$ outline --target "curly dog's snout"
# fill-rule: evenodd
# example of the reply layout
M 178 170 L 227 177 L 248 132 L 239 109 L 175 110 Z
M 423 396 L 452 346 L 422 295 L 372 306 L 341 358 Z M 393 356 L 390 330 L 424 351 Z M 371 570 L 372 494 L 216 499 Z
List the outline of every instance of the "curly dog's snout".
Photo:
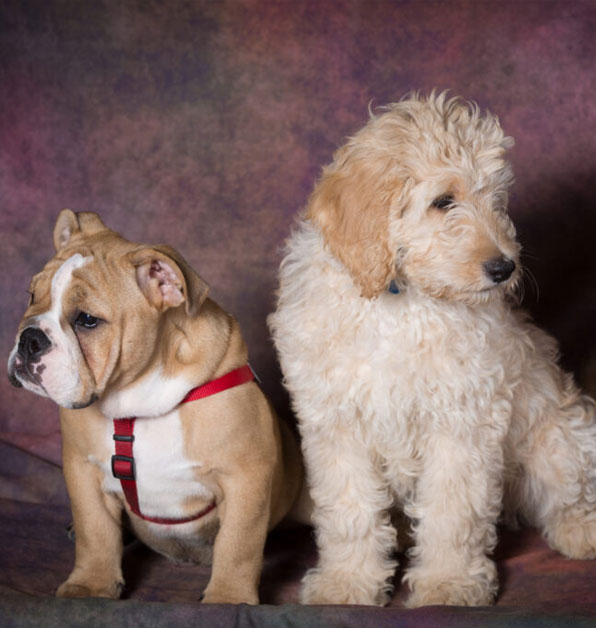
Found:
M 487 261 L 483 265 L 485 273 L 489 278 L 496 283 L 501 283 L 510 278 L 516 267 L 515 261 L 504 257 L 498 257 Z

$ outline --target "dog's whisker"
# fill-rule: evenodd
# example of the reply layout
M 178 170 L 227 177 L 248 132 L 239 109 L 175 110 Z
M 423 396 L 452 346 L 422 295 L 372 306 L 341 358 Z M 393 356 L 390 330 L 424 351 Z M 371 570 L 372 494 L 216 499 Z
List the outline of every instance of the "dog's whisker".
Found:
M 527 266 L 522 266 L 521 270 L 523 276 L 528 278 L 528 281 L 534 291 L 537 302 L 540 297 L 539 284 L 531 270 Z M 521 282 L 522 284 L 525 282 Z
M 522 303 L 525 297 L 525 286 L 523 282 L 520 277 L 513 286 L 511 290 L 512 301 L 519 306 Z
M 535 261 L 540 260 L 540 256 L 530 253 L 525 249 L 524 248 L 523 254 L 523 258 L 527 258 Z

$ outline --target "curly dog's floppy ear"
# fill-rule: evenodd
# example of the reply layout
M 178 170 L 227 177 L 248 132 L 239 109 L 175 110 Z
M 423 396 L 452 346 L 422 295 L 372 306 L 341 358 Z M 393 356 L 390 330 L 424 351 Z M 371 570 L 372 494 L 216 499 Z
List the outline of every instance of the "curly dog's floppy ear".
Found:
M 373 299 L 386 289 L 395 273 L 395 251 L 391 250 L 389 242 L 389 214 L 392 201 L 401 190 L 404 183 L 388 173 L 387 168 L 379 168 L 380 172 L 374 169 L 379 166 L 378 161 L 368 159 L 364 156 L 351 156 L 347 146 L 337 152 L 333 164 L 323 169 L 323 174 L 310 198 L 307 217 L 320 228 L 330 250 L 345 266 L 364 297 Z

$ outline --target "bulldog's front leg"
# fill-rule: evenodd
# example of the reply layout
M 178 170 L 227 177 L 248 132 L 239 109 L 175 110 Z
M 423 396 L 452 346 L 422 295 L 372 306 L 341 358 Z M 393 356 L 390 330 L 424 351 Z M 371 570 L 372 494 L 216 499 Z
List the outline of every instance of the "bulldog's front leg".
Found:
M 122 548 L 121 516 L 123 507 L 115 496 L 105 494 L 101 489 L 101 471 L 85 459 L 78 456 L 68 456 L 65 451 L 64 462 L 64 474 L 69 495 L 74 522 L 75 540 L 75 566 L 69 577 L 58 589 L 56 595 L 60 597 L 96 597 L 119 598 L 124 584 L 121 568 Z
M 272 480 L 270 467 L 249 473 L 238 470 L 235 474 L 222 476 L 220 482 L 224 498 L 220 505 L 220 528 L 215 540 L 211 578 L 202 598 L 204 603 L 239 603 L 258 604 L 258 586 L 262 567 L 264 546 L 268 529 Z

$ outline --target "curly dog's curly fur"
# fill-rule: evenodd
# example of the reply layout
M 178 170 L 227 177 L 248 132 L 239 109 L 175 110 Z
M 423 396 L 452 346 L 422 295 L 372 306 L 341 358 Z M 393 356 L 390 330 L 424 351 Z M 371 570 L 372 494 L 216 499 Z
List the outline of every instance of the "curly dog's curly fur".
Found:
M 506 206 L 512 175 L 504 153 L 514 143 L 504 135 L 496 118 L 461 100 L 434 93 L 426 98 L 414 95 L 387 107 L 343 146 L 323 173 L 287 244 L 281 268 L 277 311 L 268 319 L 299 423 L 313 502 L 320 563 L 304 577 L 302 599 L 306 603 L 382 604 L 389 598 L 398 536 L 389 516 L 397 506 L 411 519 L 414 543 L 404 580 L 410 586 L 409 607 L 430 604 L 482 605 L 492 603 L 498 588 L 496 568 L 489 556 L 496 544 L 496 522 L 502 510 L 540 528 L 551 546 L 573 558 L 593 558 L 596 554 L 596 406 L 557 365 L 557 343 L 511 306 L 513 293 L 520 280 L 519 245 Z

